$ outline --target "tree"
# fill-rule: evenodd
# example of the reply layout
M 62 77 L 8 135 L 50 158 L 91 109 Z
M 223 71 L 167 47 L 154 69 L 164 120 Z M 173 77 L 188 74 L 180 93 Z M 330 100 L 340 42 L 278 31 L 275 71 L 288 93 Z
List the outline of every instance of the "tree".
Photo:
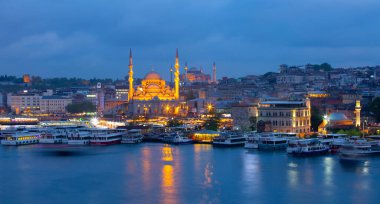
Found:
M 176 127 L 182 125 L 183 123 L 177 119 L 174 118 L 174 119 L 169 120 L 167 124 L 168 127 Z
M 86 101 L 83 101 L 85 102 L 69 104 L 66 108 L 66 110 L 70 113 L 76 113 L 91 112 L 95 112 L 96 110 L 96 106 L 90 102 Z
M 217 131 L 219 127 L 220 119 L 217 117 L 214 117 L 207 119 L 204 124 L 205 129 Z
M 368 108 L 370 112 L 371 115 L 373 115 L 377 123 L 378 122 L 379 124 L 380 120 L 380 97 L 376 97 L 369 105 Z
M 311 110 L 311 126 L 312 130 L 317 131 L 318 131 L 318 127 L 323 121 L 323 117 L 320 112 L 318 108 L 314 107 L 312 107 Z
M 252 116 L 249 118 L 250 126 L 251 130 L 254 131 L 257 129 L 257 117 Z

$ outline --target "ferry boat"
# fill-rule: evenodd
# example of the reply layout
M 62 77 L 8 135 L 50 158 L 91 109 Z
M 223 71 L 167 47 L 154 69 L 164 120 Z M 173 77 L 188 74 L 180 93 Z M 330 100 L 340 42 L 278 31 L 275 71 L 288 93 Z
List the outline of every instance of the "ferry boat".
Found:
M 122 136 L 126 133 L 124 132 L 112 132 L 110 133 L 106 132 L 108 133 L 97 134 L 93 134 L 93 135 L 90 140 L 90 144 L 95 145 L 103 145 L 120 144 L 121 142 Z
M 353 160 L 362 157 L 376 156 L 380 156 L 380 146 L 376 143 L 378 142 L 366 142 L 368 143 L 363 143 L 357 144 L 353 143 L 342 145 L 339 154 L 340 159 Z
M 162 140 L 166 143 L 178 145 L 183 144 L 192 144 L 193 142 L 193 140 L 189 138 L 185 137 L 181 134 L 177 133 L 172 133 L 164 136 Z
M 348 136 L 345 134 L 328 134 L 323 136 L 319 139 L 321 143 L 326 145 L 330 147 L 330 152 L 333 153 L 337 153 L 342 145 L 347 143 L 348 139 Z
M 41 134 L 41 138 L 39 139 L 39 143 L 46 144 L 59 144 L 66 143 L 68 142 L 67 135 L 68 134 L 66 131 L 62 130 L 46 130 L 48 131 L 43 131 Z
M 246 139 L 243 135 L 235 132 L 222 132 L 219 137 L 215 137 L 212 143 L 214 147 L 215 146 L 223 146 L 227 147 L 236 146 L 244 146 L 247 140 Z
M 247 140 L 246 144 L 245 142 L 244 148 L 249 149 L 258 149 L 258 145 L 259 135 L 250 135 L 246 138 Z
M 141 143 L 143 139 L 143 136 L 141 132 L 141 129 L 130 129 L 127 134 L 123 135 L 122 138 L 121 143 L 126 144 L 132 144 Z
M 258 149 L 261 150 L 284 150 L 287 148 L 288 144 L 288 139 L 286 138 L 274 136 L 266 136 L 264 137 L 260 137 L 258 141 Z
M 40 134 L 38 133 L 23 132 L 19 132 L 10 135 L 6 135 L 4 140 L 1 140 L 1 144 L 4 145 L 16 146 L 20 145 L 37 144 L 39 141 Z
M 328 146 L 323 144 L 317 139 L 299 139 L 295 140 L 289 140 L 287 149 L 287 153 L 290 154 L 297 156 L 307 156 L 320 155 L 325 154 L 329 152 L 329 148 Z
M 76 132 L 72 132 L 68 133 L 67 140 L 68 138 L 68 144 L 71 145 L 86 145 L 90 144 L 90 140 L 92 135 L 91 134 L 90 132 L 86 131 L 74 131 Z

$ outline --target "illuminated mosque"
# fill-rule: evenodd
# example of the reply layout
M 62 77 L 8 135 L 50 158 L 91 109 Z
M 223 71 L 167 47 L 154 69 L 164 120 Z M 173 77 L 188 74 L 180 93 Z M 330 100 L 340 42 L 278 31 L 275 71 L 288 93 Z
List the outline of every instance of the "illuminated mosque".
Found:
M 146 74 L 140 85 L 136 86 L 133 83 L 134 80 L 133 75 L 133 68 L 132 53 L 130 50 L 129 65 L 129 88 L 128 101 L 129 99 L 128 111 L 130 115 L 137 116 L 141 115 L 144 116 L 160 116 L 181 115 L 185 115 L 187 110 L 185 102 L 181 100 L 179 94 L 180 90 L 180 75 L 179 71 L 180 65 L 179 66 L 178 48 L 176 54 L 174 70 L 174 86 L 173 88 L 166 84 L 166 82 L 157 72 L 151 71 Z

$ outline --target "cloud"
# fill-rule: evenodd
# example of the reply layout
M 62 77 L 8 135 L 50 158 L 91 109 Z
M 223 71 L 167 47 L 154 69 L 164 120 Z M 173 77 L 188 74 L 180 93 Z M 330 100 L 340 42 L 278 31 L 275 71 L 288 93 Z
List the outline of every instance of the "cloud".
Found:
M 133 48 L 137 75 L 142 76 L 153 67 L 165 77 L 169 77 L 168 69 L 174 58 L 175 47 L 180 49 L 181 63 L 187 62 L 192 66 L 202 66 L 209 71 L 214 60 L 218 65 L 218 75 L 240 76 L 251 73 L 257 74 L 278 70 L 278 65 L 283 63 L 296 64 L 329 62 L 337 66 L 376 65 L 380 64 L 380 60 L 377 55 L 380 45 L 380 12 L 380 2 L 375 0 L 349 1 L 307 0 L 243 0 L 239 1 L 227 0 L 191 1 L 175 0 L 149 1 L 115 0 L 111 2 L 103 0 L 64 1 L 36 0 L 25 1 L 15 0 L 0 1 L 0 68 L 3 73 L 20 75 L 26 72 L 44 76 L 56 76 L 106 77 L 121 78 L 127 73 L 128 55 L 129 48 Z

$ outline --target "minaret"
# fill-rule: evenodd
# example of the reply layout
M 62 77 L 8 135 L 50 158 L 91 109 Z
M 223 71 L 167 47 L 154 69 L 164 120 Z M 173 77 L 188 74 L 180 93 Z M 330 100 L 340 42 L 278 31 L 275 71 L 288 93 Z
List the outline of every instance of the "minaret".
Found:
M 171 64 L 170 69 L 170 86 L 174 85 L 173 84 L 173 67 Z
M 130 102 L 133 98 L 134 93 L 133 80 L 134 82 L 133 75 L 133 67 L 132 56 L 132 52 L 130 48 L 129 64 L 129 91 L 128 98 Z
M 176 50 L 176 55 L 175 64 L 174 68 L 175 68 L 174 78 L 175 86 L 175 98 L 178 99 L 179 99 L 179 85 L 180 81 L 179 74 L 180 76 L 179 69 L 179 62 L 178 51 L 178 47 Z
M 188 70 L 188 66 L 186 61 L 185 65 L 184 70 L 185 68 L 185 82 L 189 81 L 188 80 L 187 76 Z
M 215 84 L 217 82 L 216 79 L 216 65 L 214 61 L 213 66 L 213 78 L 212 80 Z
M 356 115 L 355 120 L 355 125 L 356 127 L 360 127 L 361 120 L 360 116 L 361 108 L 360 100 L 356 100 L 355 113 L 355 117 Z

